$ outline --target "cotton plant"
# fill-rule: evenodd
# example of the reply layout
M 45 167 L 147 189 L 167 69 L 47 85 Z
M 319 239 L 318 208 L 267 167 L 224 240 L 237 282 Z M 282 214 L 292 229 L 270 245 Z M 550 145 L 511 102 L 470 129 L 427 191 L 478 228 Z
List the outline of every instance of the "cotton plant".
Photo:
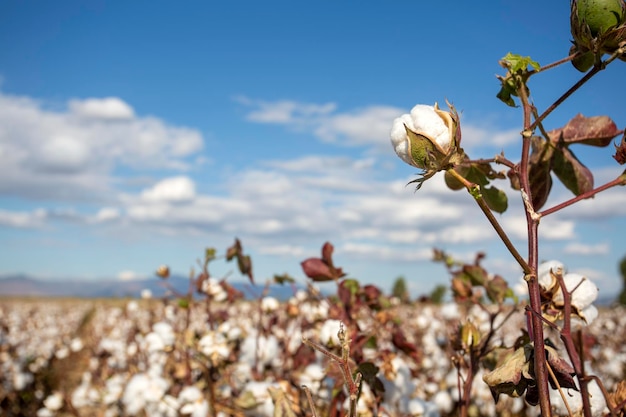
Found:
M 605 147 L 624 132 L 607 116 L 586 117 L 578 113 L 565 126 L 548 131 L 545 126 L 549 116 L 562 102 L 571 98 L 577 89 L 616 60 L 626 61 L 626 3 L 621 0 L 573 0 L 571 4 L 570 23 L 573 40 L 568 58 L 543 66 L 528 57 L 509 53 L 499 62 L 507 74 L 498 77 L 501 85 L 497 96 L 504 104 L 522 109 L 521 148 L 520 162 L 514 163 L 501 153 L 490 159 L 473 159 L 461 149 L 461 121 L 451 103 L 445 111 L 437 105 L 416 105 L 410 112 L 395 119 L 390 132 L 392 146 L 399 157 L 408 164 L 421 170 L 420 176 L 414 182 L 418 187 L 441 171 L 450 190 L 467 190 L 523 272 L 528 290 L 528 342 L 517 349 L 505 362 L 484 377 L 497 398 L 503 392 L 516 396 L 524 395 L 530 405 L 539 405 L 542 415 L 549 416 L 553 410 L 549 385 L 579 389 L 584 400 L 579 411 L 589 417 L 599 409 L 590 407 L 587 376 L 573 342 L 572 331 L 580 332 L 597 317 L 598 312 L 593 303 L 597 297 L 597 288 L 587 277 L 567 271 L 557 260 L 539 267 L 539 224 L 544 218 L 610 188 L 626 184 L 626 172 L 600 186 L 595 186 L 593 174 L 573 152 L 572 145 Z M 542 112 L 532 104 L 529 83 L 531 78 L 570 61 L 576 70 L 586 73 L 583 78 Z M 526 212 L 528 256 L 524 258 L 494 213 L 505 213 L 508 207 L 508 196 L 497 187 L 498 181 L 507 179 L 516 191 Z M 481 304 L 485 294 L 492 300 L 506 286 L 500 281 L 474 272 L 468 265 L 453 278 L 452 286 L 456 299 Z M 474 352 L 479 346 L 473 344 L 478 340 L 484 340 L 485 332 L 469 322 L 460 326 L 460 347 Z M 545 208 L 552 186 L 554 176 L 575 196 L 551 207 Z M 544 326 L 556 326 L 566 352 L 568 361 L 544 341 Z M 613 158 L 620 165 L 626 163 L 626 138 L 615 146 Z M 467 415 L 471 403 L 465 401 L 461 407 L 461 415 Z M 480 293 L 474 291 L 477 286 L 484 287 Z M 555 367 L 557 376 L 549 376 Z M 567 396 L 561 396 L 563 402 L 567 405 Z

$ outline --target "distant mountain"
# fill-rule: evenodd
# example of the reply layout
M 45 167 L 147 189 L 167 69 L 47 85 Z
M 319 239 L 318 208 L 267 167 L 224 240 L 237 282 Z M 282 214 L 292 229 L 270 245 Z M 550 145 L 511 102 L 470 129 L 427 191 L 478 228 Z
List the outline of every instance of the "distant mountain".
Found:
M 142 290 L 150 290 L 154 298 L 162 297 L 169 290 L 165 287 L 165 283 L 181 294 L 186 294 L 189 287 L 189 278 L 172 276 L 166 281 L 157 278 L 141 280 L 117 280 L 113 279 L 97 280 L 42 280 L 33 278 L 26 275 L 12 275 L 0 277 L 0 296 L 64 297 L 106 298 L 115 297 L 140 297 Z M 254 286 L 246 282 L 229 282 L 232 286 L 243 293 L 246 298 L 250 299 L 258 297 L 265 290 L 262 285 Z M 294 289 L 291 285 L 270 285 L 268 294 L 280 300 L 286 300 L 293 295 Z M 298 285 L 295 289 L 302 289 L 302 285 Z

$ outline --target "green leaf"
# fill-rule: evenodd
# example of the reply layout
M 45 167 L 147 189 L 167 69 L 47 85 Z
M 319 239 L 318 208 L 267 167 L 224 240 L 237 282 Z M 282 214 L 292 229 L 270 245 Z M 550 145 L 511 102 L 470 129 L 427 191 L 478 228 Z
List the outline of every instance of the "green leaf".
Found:
M 349 290 L 350 294 L 354 296 L 355 295 L 357 294 L 360 288 L 360 286 L 359 282 L 355 279 L 345 279 L 341 284 L 345 289 Z
M 498 213 L 502 213 L 506 211 L 508 207 L 508 199 L 505 193 L 497 188 L 492 186 L 493 187 L 487 187 L 482 189 L 482 194 L 485 201 L 490 209 Z
M 512 73 L 516 73 L 520 71 L 526 72 L 529 66 L 536 70 L 540 70 L 540 64 L 532 59 L 528 56 L 522 56 L 517 54 L 513 54 L 509 52 L 506 56 L 502 58 L 501 62 L 502 62 L 509 68 Z
M 501 88 L 497 94 L 496 97 L 507 105 L 511 107 L 517 107 L 515 102 L 513 98 L 514 95 L 516 95 L 515 90 L 516 89 L 512 88 L 507 84 L 503 83 L 502 87 Z
M 215 259 L 216 255 L 216 249 L 214 248 L 206 248 L 205 251 L 205 261 L 208 262 L 211 260 Z
M 281 275 L 275 274 L 273 277 L 275 283 L 282 285 L 286 283 L 294 283 L 295 279 L 288 274 L 286 273 Z

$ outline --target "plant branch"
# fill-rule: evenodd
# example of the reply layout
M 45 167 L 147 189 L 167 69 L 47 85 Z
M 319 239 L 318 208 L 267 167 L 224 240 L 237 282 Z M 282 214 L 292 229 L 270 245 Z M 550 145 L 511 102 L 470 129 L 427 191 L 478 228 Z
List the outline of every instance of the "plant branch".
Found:
M 605 184 L 594 189 L 590 190 L 575 197 L 571 199 L 561 203 L 555 206 L 540 212 L 539 215 L 543 217 L 558 211 L 567 207 L 579 201 L 593 197 L 597 194 L 601 192 L 616 186 L 622 186 L 626 185 L 626 174 L 623 174 L 615 179 Z
M 545 416 L 551 416 L 550 396 L 549 392 L 547 362 L 544 340 L 543 325 L 541 314 L 541 297 L 539 285 L 536 273 L 538 265 L 538 229 L 540 217 L 537 216 L 532 205 L 532 193 L 529 180 L 529 163 L 531 140 L 534 129 L 530 121 L 534 108 L 529 99 L 525 84 L 522 83 L 517 91 L 523 106 L 522 152 L 520 165 L 518 166 L 521 190 L 525 206 L 528 238 L 528 261 L 529 271 L 525 275 L 528 287 L 530 307 L 535 314 L 531 314 L 528 332 L 533 341 L 534 359 L 534 366 L 541 414 Z M 541 123 L 541 119 L 537 119 L 535 125 Z
M 606 66 L 612 62 L 624 53 L 624 47 L 617 49 L 608 59 L 595 66 L 587 73 L 575 84 L 560 97 L 549 107 L 529 126 L 529 130 L 533 131 L 539 123 L 540 123 L 554 110 L 595 75 L 606 68 Z
M 480 186 L 471 182 L 470 182 L 453 169 L 447 171 L 465 186 L 468 191 L 473 197 L 504 244 L 515 259 L 525 272 L 526 273 L 530 272 L 529 266 L 510 240 L 508 236 L 499 223 L 488 206 L 486 202 L 480 193 Z

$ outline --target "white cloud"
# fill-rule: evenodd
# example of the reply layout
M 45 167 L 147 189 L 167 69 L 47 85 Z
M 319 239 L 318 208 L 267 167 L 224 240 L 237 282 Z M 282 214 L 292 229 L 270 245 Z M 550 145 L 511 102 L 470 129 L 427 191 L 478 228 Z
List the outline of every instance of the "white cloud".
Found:
M 122 100 L 116 97 L 108 97 L 106 98 L 93 98 L 82 100 L 70 100 L 68 104 L 69 110 L 74 114 L 82 118 L 88 118 L 116 120 L 132 119 L 135 116 L 133 108 Z
M 467 149 L 485 147 L 485 146 L 492 147 L 502 148 L 517 142 L 521 142 L 521 137 L 519 129 L 501 130 L 480 127 L 464 123 L 462 119 L 461 123 L 462 135 L 462 146 Z
M 601 255 L 608 254 L 610 250 L 610 247 L 608 243 L 602 243 L 594 245 L 590 245 L 582 243 L 570 243 L 563 249 L 564 253 L 578 255 Z
M 297 258 L 305 257 L 306 253 L 305 249 L 301 246 L 291 245 L 265 245 L 260 247 L 258 251 L 261 254 L 279 256 L 287 256 Z
M 334 142 L 346 145 L 373 146 L 379 148 L 390 147 L 389 134 L 393 120 L 409 110 L 393 106 L 383 105 L 373 105 L 345 112 L 338 111 L 338 106 L 334 103 L 319 104 L 298 102 L 288 100 L 270 101 L 254 100 L 247 97 L 241 96 L 234 99 L 250 109 L 246 117 L 251 122 L 285 125 L 299 131 L 306 129 L 313 132 L 319 139 L 328 142 Z M 498 152 L 504 147 L 520 141 L 520 133 L 518 129 L 501 130 L 489 127 L 482 127 L 461 121 L 463 140 L 462 145 L 468 149 L 482 147 L 496 148 Z
M 403 109 L 390 106 L 371 106 L 345 113 L 336 112 L 338 106 L 334 103 L 319 104 L 305 103 L 285 100 L 275 101 L 267 101 L 255 100 L 245 97 L 239 97 L 235 100 L 251 109 L 245 118 L 250 121 L 261 123 L 269 123 L 285 125 L 298 130 L 306 128 L 314 132 L 317 137 L 325 141 L 339 142 L 350 145 L 389 146 L 389 132 L 394 118 L 403 113 Z
M 136 117 L 131 107 L 119 98 L 71 100 L 65 110 L 58 111 L 49 109 L 41 102 L 28 98 L 0 93 L 0 188 L 0 194 L 36 199 L 53 198 L 59 200 L 74 199 L 89 199 L 111 193 L 115 170 L 122 167 L 137 170 L 162 168 L 180 170 L 189 169 L 190 163 L 186 160 L 202 149 L 203 139 L 199 132 L 188 128 L 172 126 L 155 117 Z
M 338 253 L 345 255 L 351 255 L 358 259 L 373 259 L 381 261 L 397 261 L 408 262 L 429 260 L 432 259 L 432 249 L 428 248 L 424 248 L 417 250 L 413 248 L 407 248 L 399 249 L 381 245 L 348 242 L 342 245 L 338 248 Z
M 252 121 L 260 123 L 289 124 L 297 124 L 306 123 L 307 119 L 327 115 L 336 109 L 336 103 L 315 104 L 305 103 L 289 100 L 272 101 L 253 100 L 244 96 L 235 97 L 235 101 L 248 106 L 256 108 L 247 114 L 246 119 Z
M 95 216 L 94 215 L 93 221 L 97 223 L 110 221 L 115 220 L 121 217 L 121 213 L 119 209 L 114 207 L 104 207 L 99 209 Z
M 326 141 L 337 141 L 344 138 L 348 140 L 350 144 L 359 145 L 390 146 L 389 141 L 389 133 L 394 119 L 402 114 L 402 110 L 398 108 L 387 106 L 371 106 L 366 108 L 360 109 L 349 113 L 337 114 L 320 121 L 315 132 L 317 136 Z
M 124 270 L 119 272 L 117 276 L 118 280 L 122 281 L 141 280 L 147 279 L 147 277 L 145 274 L 141 274 L 131 270 Z
M 15 228 L 38 228 L 43 227 L 48 217 L 48 213 L 43 209 L 37 209 L 31 212 L 23 211 L 18 211 L 0 210 L 0 226 L 3 226 Z
M 141 192 L 142 198 L 148 201 L 159 202 L 183 202 L 192 200 L 196 197 L 195 188 L 195 183 L 189 177 L 183 176 L 176 176 L 178 177 L 167 178 L 157 183 L 152 187 Z

